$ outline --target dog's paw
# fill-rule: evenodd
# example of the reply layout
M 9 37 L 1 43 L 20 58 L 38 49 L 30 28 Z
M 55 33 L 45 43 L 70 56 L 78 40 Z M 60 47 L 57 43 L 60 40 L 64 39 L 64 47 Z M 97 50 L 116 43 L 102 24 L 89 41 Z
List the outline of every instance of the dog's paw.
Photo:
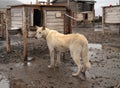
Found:
M 60 63 L 55 63 L 55 67 L 59 67 Z
M 80 77 L 82 81 L 83 81 L 87 80 L 86 73 L 85 72 L 81 72 L 81 76 Z
M 78 73 L 73 73 L 72 76 L 76 77 L 77 75 L 78 77 Z
M 55 64 L 55 67 L 58 68 L 60 66 L 57 64 Z
M 52 68 L 54 66 L 52 65 L 48 65 L 48 68 Z

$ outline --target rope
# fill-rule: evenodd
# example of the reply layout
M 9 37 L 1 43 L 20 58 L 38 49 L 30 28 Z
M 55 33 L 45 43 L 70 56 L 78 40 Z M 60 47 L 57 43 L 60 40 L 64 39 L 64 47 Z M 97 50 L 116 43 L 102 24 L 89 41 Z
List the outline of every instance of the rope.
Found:
M 77 19 L 67 14 L 65 14 L 66 16 L 71 18 L 72 19 L 77 21 Z

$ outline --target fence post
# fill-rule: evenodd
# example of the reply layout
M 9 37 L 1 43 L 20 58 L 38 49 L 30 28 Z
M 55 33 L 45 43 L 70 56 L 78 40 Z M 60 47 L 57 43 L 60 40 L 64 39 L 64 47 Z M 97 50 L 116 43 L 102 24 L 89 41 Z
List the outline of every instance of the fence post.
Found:
M 7 9 L 6 12 L 6 50 L 8 54 L 10 51 L 10 37 L 8 31 L 9 30 L 11 25 L 10 18 L 10 9 Z
M 28 58 L 27 51 L 27 34 L 28 36 L 27 29 L 27 12 L 25 7 L 23 7 L 23 30 L 22 28 L 23 34 L 23 55 L 24 61 L 27 61 L 27 56 Z

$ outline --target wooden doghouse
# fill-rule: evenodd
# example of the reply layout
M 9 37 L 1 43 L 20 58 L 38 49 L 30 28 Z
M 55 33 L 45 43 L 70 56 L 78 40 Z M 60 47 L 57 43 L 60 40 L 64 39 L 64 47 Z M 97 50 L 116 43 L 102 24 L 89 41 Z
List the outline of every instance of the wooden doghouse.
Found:
M 9 42 L 10 38 L 9 37 L 10 31 L 15 31 L 16 29 L 18 33 L 18 29 L 21 29 L 23 35 L 24 49 L 23 51 L 24 59 L 27 60 L 27 38 L 30 37 L 31 34 L 32 36 L 33 37 L 35 33 L 33 33 L 33 35 L 30 33 L 32 29 L 32 32 L 37 30 L 33 30 L 35 29 L 35 26 L 45 26 L 51 29 L 53 29 L 59 31 L 59 32 L 67 34 L 67 33 L 71 33 L 71 20 L 63 14 L 69 14 L 70 16 L 70 10 L 67 9 L 67 7 L 59 5 L 30 5 L 32 4 L 28 5 L 25 4 L 21 5 L 11 6 L 11 8 L 7 9 L 7 29 L 8 31 L 6 36 L 7 40 L 7 50 L 9 53 L 10 49 L 10 40 Z
M 5 26 L 4 14 L 5 13 L 0 11 L 0 37 L 3 38 L 4 38 L 4 34 Z

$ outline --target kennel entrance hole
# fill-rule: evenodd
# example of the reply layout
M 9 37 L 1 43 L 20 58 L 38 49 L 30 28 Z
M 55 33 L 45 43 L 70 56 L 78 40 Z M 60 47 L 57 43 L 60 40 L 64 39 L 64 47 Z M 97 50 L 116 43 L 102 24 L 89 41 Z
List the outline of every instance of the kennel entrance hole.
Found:
M 34 21 L 33 19 L 34 23 L 34 26 L 42 26 L 43 24 L 43 11 L 42 10 L 34 9 Z

